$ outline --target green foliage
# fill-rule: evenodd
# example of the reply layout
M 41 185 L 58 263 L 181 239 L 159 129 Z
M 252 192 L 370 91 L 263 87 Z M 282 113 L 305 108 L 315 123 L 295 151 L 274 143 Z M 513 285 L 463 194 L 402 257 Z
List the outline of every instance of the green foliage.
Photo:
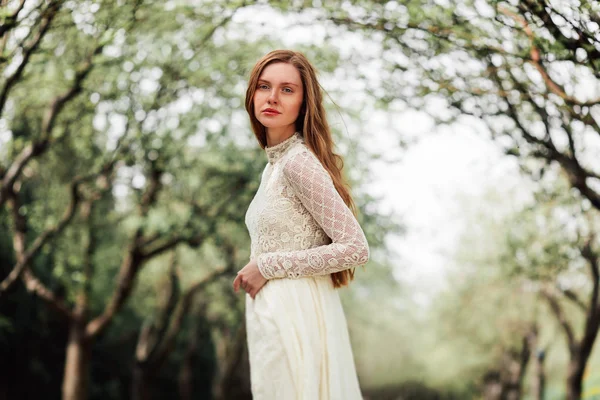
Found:
M 9 100 L 0 115 L 8 140 L 0 150 L 0 175 L 33 143 L 44 143 L 44 149 L 27 163 L 18 177 L 19 212 L 26 217 L 27 247 L 43 232 L 55 226 L 71 203 L 71 184 L 80 177 L 99 174 L 79 186 L 80 203 L 69 225 L 39 251 L 30 269 L 67 309 L 84 308 L 84 316 L 88 321 L 106 310 L 121 282 L 122 270 L 137 234 L 147 245 L 142 249 L 148 251 L 176 236 L 201 237 L 178 246 L 177 272 L 183 292 L 212 272 L 232 262 L 242 268 L 249 256 L 249 241 L 244 222 L 245 211 L 255 192 L 266 160 L 248 126 L 243 105 L 247 73 L 258 57 L 281 44 L 275 39 L 255 41 L 248 38 L 254 27 L 233 23 L 233 16 L 246 2 L 207 1 L 202 3 L 110 0 L 101 3 L 68 1 L 62 5 L 45 36 L 9 93 Z M 170 259 L 165 251 L 141 264 L 133 283 L 133 293 L 93 345 L 90 398 L 129 398 L 132 360 L 141 325 L 156 313 Z M 20 365 L 14 370 L 23 376 L 35 370 L 28 388 L 43 380 L 45 393 L 59 393 L 68 321 L 62 320 L 20 286 L 7 294 L 11 301 L 1 303 L 0 340 L 8 358 L 17 357 L 10 349 L 22 350 L 33 335 L 27 328 L 42 330 L 35 350 L 54 342 L 53 348 L 31 359 L 31 365 Z M 231 292 L 231 276 L 226 276 L 207 286 L 194 303 L 207 305 L 200 329 L 186 318 L 174 348 L 156 383 L 157 393 L 174 393 L 176 378 L 192 334 L 202 335 L 195 367 L 206 389 L 210 387 L 217 357 L 216 346 L 231 339 L 243 316 L 243 299 Z M 372 206 L 377 200 L 361 194 L 355 197 L 362 211 L 361 220 L 373 249 L 383 245 L 386 234 L 398 228 Z M 380 261 L 367 270 L 359 285 L 377 300 L 396 290 L 388 265 Z M 341 60 L 333 44 L 319 47 L 306 45 L 299 48 L 315 61 L 322 74 L 334 73 Z M 15 260 L 9 235 L 0 236 L 1 277 L 6 276 Z M 0 231 L 14 233 L 7 210 L 0 208 Z M 14 398 L 37 396 L 15 386 Z M 9 41 L 3 55 L 17 49 L 18 41 Z M 160 187 L 151 201 L 146 201 L 154 182 Z M 29 17 L 32 35 L 37 28 L 35 14 Z M 82 205 L 94 201 L 88 219 Z M 370 287 L 366 278 L 376 280 L 380 286 Z M 353 182 L 359 184 L 364 177 L 356 175 Z M 63 108 L 52 108 L 64 99 Z M 0 72 L 8 65 L 0 61 Z M 55 116 L 49 125 L 47 115 Z
M 566 182 L 560 180 L 554 189 L 541 188 L 522 204 L 507 203 L 506 198 L 515 198 L 514 193 L 531 190 L 531 181 L 525 181 L 512 193 L 487 193 L 485 197 L 469 203 L 464 208 L 471 210 L 465 224 L 466 228 L 458 243 L 446 290 L 437 297 L 428 325 L 433 328 L 432 339 L 436 346 L 436 352 L 431 364 L 436 372 L 430 371 L 430 383 L 438 381 L 447 384 L 458 382 L 480 386 L 484 374 L 489 371 L 502 370 L 507 355 L 519 353 L 534 326 L 539 335 L 532 353 L 542 350 L 546 353 L 547 394 L 549 398 L 562 398 L 564 394 L 564 379 L 569 358 L 567 344 L 561 325 L 551 311 L 543 293 L 554 293 L 578 337 L 581 333 L 585 317 L 580 308 L 569 300 L 567 291 L 575 292 L 580 299 L 587 299 L 591 284 L 587 268 L 579 250 L 597 217 L 594 211 L 581 212 L 582 198 L 575 193 L 564 190 Z M 530 359 L 524 387 L 528 388 L 535 373 Z M 596 364 L 599 352 L 594 352 L 590 365 Z M 452 368 L 439 369 L 439 365 L 452 365 Z

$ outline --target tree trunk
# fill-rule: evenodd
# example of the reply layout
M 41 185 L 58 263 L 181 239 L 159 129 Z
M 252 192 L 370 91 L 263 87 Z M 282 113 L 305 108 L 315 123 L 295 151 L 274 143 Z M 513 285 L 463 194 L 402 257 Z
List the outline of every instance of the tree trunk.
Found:
M 190 340 L 178 377 L 180 400 L 193 400 L 193 394 L 194 390 L 193 383 L 193 375 L 194 365 L 198 344 L 198 330 L 196 329 Z
M 583 375 L 585 367 L 587 361 L 587 357 L 582 357 L 579 355 L 575 355 L 577 356 L 571 358 L 568 366 L 567 387 L 567 400 L 581 400 Z
M 501 400 L 503 393 L 503 385 L 500 376 L 500 371 L 493 370 L 489 371 L 484 375 L 483 380 L 482 395 L 484 400 Z
M 151 390 L 152 386 L 150 377 L 151 375 L 148 370 L 148 369 L 138 362 L 136 362 L 134 367 L 131 400 L 147 400 L 151 399 Z
M 531 352 L 535 358 L 535 364 L 533 374 L 531 389 L 532 395 L 534 400 L 544 400 L 545 384 L 545 373 L 544 364 L 546 351 L 544 347 L 540 346 L 540 343 L 537 324 L 533 324 L 530 331 L 527 336 L 528 344 Z
M 221 364 L 218 368 L 218 372 L 213 387 L 213 398 L 216 400 L 239 399 L 241 400 L 252 399 L 249 377 L 249 365 L 246 344 L 246 332 L 245 319 L 242 322 L 231 342 L 226 343 L 225 350 L 218 358 Z
M 533 394 L 534 400 L 544 400 L 545 384 L 545 372 L 544 368 L 545 352 L 539 349 L 536 355 L 535 372 L 535 376 L 533 382 Z
M 66 358 L 64 375 L 62 393 L 62 400 L 86 400 L 88 393 L 91 352 L 91 341 L 85 337 L 85 324 L 78 321 L 71 321 L 69 328 L 69 336 L 67 346 Z
M 522 373 L 521 369 L 522 365 L 515 360 L 511 360 L 511 362 L 507 366 L 508 371 L 506 379 L 503 383 L 503 393 L 502 398 L 506 400 L 519 400 L 521 397 L 521 390 L 522 380 L 520 377 Z
M 522 347 L 519 353 L 508 352 L 507 357 L 507 363 L 506 367 L 507 371 L 507 381 L 505 385 L 505 394 L 504 398 L 507 400 L 519 400 L 521 397 L 522 389 L 522 385 L 524 378 L 526 369 L 529 362 L 531 352 L 531 348 L 529 340 L 529 333 L 522 338 Z

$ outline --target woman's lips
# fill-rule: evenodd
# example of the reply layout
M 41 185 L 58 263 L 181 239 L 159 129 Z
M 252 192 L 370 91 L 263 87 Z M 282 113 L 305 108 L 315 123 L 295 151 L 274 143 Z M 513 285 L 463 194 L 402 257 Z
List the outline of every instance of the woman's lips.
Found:
M 273 109 L 266 109 L 261 113 L 271 116 L 279 115 L 281 113 Z

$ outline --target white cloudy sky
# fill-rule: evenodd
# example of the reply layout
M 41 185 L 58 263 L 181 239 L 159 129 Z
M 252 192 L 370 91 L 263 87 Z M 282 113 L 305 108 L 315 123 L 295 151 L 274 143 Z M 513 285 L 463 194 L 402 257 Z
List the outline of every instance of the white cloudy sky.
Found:
M 422 114 L 415 111 L 397 117 L 404 135 L 409 130 L 420 137 L 419 142 L 409 148 L 398 163 L 393 164 L 375 163 L 371 164 L 376 179 L 367 186 L 372 193 L 385 196 L 382 208 L 386 211 L 392 209 L 401 215 L 407 228 L 406 234 L 400 237 L 390 237 L 389 244 L 399 255 L 395 272 L 397 278 L 407 282 L 425 298 L 433 294 L 444 284 L 444 275 L 451 263 L 451 255 L 460 238 L 461 229 L 467 229 L 465 214 L 469 212 L 465 207 L 464 198 L 476 199 L 492 188 L 512 192 L 511 188 L 519 184 L 516 163 L 502 154 L 498 146 L 488 139 L 482 124 L 477 125 L 457 124 L 451 127 L 436 128 Z M 377 139 L 372 141 L 372 146 L 392 152 L 399 151 L 394 144 L 393 133 L 381 131 Z M 416 128 L 423 126 L 425 130 Z

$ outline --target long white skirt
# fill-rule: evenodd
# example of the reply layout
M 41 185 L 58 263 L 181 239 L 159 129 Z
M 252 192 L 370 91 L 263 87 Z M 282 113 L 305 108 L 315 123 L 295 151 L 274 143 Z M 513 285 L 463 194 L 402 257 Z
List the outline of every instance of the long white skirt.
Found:
M 297 279 L 272 279 L 264 286 L 254 300 L 246 293 L 246 318 L 252 394 L 254 400 L 362 400 L 349 338 L 346 320 L 338 292 L 334 287 L 330 277 L 327 275 Z

